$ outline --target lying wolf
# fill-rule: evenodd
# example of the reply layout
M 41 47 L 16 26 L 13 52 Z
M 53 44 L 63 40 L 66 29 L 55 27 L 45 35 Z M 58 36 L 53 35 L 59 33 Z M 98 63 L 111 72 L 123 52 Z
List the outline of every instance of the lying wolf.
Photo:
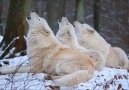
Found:
M 70 23 L 66 17 L 62 17 L 62 18 L 63 19 L 58 21 L 59 27 L 59 29 L 56 35 L 56 38 L 63 44 L 73 49 L 80 50 L 78 51 L 85 52 L 87 55 L 88 53 L 91 57 L 95 66 L 95 69 L 98 70 L 102 70 L 103 69 L 105 65 L 105 61 L 104 58 L 101 53 L 98 52 L 93 50 L 87 49 L 83 48 L 85 47 L 80 46 L 77 40 L 77 37 L 76 37 L 73 25 Z
M 52 77 L 52 78 L 55 83 L 60 86 L 70 86 L 78 84 L 82 82 L 85 82 L 92 78 L 94 74 L 94 65 L 89 55 L 87 55 L 76 50 L 73 50 L 68 48 L 60 43 L 56 38 L 53 33 L 51 29 L 44 18 L 39 17 L 35 12 L 31 12 L 29 17 L 26 18 L 29 25 L 29 30 L 27 36 L 27 54 L 29 59 L 30 65 L 30 66 L 21 67 L 18 69 L 17 70 L 18 73 L 30 72 L 35 73 L 39 73 L 43 72 L 53 76 Z M 10 68 L 0 68 L 0 72 L 3 74 L 10 73 L 16 72 L 15 71 L 17 67 L 14 67 Z
M 111 45 L 105 41 L 103 37 L 99 35 L 99 33 L 97 32 L 91 27 L 87 24 L 82 24 L 76 21 L 74 23 L 77 37 L 78 39 L 78 41 L 81 46 L 90 48 L 90 49 L 98 51 L 102 53 L 106 60 L 105 62 L 105 66 L 109 67 L 120 68 L 128 69 L 129 71 L 129 62 L 126 54 L 121 48 L 117 47 L 111 47 Z

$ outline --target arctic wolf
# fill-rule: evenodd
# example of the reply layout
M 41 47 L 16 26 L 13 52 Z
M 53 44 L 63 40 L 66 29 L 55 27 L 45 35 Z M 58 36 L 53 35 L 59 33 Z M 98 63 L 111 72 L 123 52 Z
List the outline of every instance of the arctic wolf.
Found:
M 76 37 L 73 25 L 70 23 L 66 17 L 62 17 L 62 18 L 63 19 L 58 21 L 59 27 L 59 29 L 56 35 L 56 38 L 63 44 L 73 49 L 79 50 L 81 52 L 85 52 L 85 53 L 90 55 L 92 59 L 95 66 L 95 69 L 98 70 L 102 70 L 103 69 L 105 65 L 105 61 L 104 58 L 100 52 L 99 54 L 99 52 L 87 49 L 86 49 L 78 44 L 77 37 Z
M 94 74 L 94 65 L 89 55 L 87 55 L 76 50 L 74 50 L 70 49 L 63 45 L 57 40 L 48 24 L 45 19 L 38 16 L 35 12 L 31 12 L 29 17 L 26 18 L 29 25 L 29 30 L 27 36 L 27 54 L 30 62 L 30 66 L 20 67 L 17 71 L 18 73 L 29 72 L 35 73 L 39 73 L 43 72 L 53 76 L 52 77 L 53 81 L 59 86 L 70 86 L 78 84 L 82 82 L 85 82 L 92 78 Z M 13 67 L 11 68 L 0 68 L 1 73 L 11 73 L 15 72 L 16 68 L 17 67 Z
M 111 45 L 105 41 L 103 37 L 98 34 L 94 29 L 87 24 L 82 24 L 76 21 L 74 22 L 76 34 L 78 39 L 79 44 L 84 47 L 86 47 L 90 49 L 98 51 L 102 53 L 106 60 L 105 66 L 110 67 L 118 68 L 122 68 L 129 69 L 129 62 L 126 54 L 121 48 L 117 47 L 111 47 Z

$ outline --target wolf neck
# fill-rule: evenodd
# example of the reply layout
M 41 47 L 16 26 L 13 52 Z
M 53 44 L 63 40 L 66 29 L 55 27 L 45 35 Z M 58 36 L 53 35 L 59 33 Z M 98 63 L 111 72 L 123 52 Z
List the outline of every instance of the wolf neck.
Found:
M 59 47 L 66 48 L 67 48 L 67 47 L 57 40 L 57 39 L 54 35 L 53 33 L 52 35 L 54 43 L 55 44 Z
M 84 48 L 79 45 L 75 32 L 72 33 L 72 38 L 73 38 L 71 42 L 72 42 L 72 47 L 71 48 L 80 50 L 84 50 Z
M 29 32 L 27 38 L 28 41 L 27 46 L 27 55 L 28 53 L 29 57 L 33 57 L 33 56 L 38 55 L 40 54 L 43 55 L 47 55 L 47 53 L 51 53 L 52 49 L 54 52 L 55 49 L 60 48 L 66 48 L 55 38 L 54 34 L 51 34 L 50 37 L 51 39 L 46 40 L 46 41 L 42 39 L 45 37 L 42 37 L 42 34 Z M 29 53 L 34 51 L 38 51 L 38 54 L 37 52 L 33 53 L 34 54 L 32 55 L 32 53 Z M 36 39 L 37 41 L 35 42 L 39 42 L 37 44 L 33 44 L 33 41 L 34 43 Z M 46 44 L 46 45 L 43 44 L 47 43 Z M 45 53 L 43 54 L 40 53 Z

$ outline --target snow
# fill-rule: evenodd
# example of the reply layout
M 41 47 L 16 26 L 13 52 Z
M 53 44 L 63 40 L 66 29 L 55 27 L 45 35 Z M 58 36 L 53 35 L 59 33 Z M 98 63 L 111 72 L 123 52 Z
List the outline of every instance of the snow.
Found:
M 87 82 L 83 82 L 78 85 L 70 87 L 60 87 L 60 90 L 87 90 L 85 89 L 94 90 L 123 90 L 121 89 L 128 90 L 129 88 L 129 74 L 127 70 L 123 69 L 118 69 L 105 67 L 102 71 L 95 71 L 94 77 L 90 80 Z M 3 90 L 23 90 L 21 89 L 29 90 L 31 89 L 36 90 L 51 90 L 50 85 L 52 86 L 56 86 L 52 80 L 45 80 L 44 77 L 48 74 L 40 73 L 36 74 L 32 73 L 14 73 L 16 74 L 12 74 L 0 75 L 0 89 Z M 19 56 L 21 57 L 17 57 L 10 59 L 3 59 L 0 63 L 2 65 L 2 69 L 4 67 L 9 67 L 23 65 L 21 66 L 29 65 L 28 57 L 26 56 Z M 4 64 L 3 61 L 9 61 L 9 65 Z M 1 41 L 3 37 L 1 35 L 0 37 L 0 41 Z M 11 49 L 14 50 L 15 48 Z
M 122 90 L 122 87 L 124 90 L 128 90 L 129 88 L 129 73 L 124 69 L 118 69 L 105 67 L 102 71 L 95 71 L 94 77 L 90 80 L 87 82 L 80 83 L 80 84 L 75 86 L 69 87 L 60 87 L 60 90 L 87 90 L 85 89 L 94 90 L 105 90 L 103 89 L 112 90 L 117 90 L 119 88 L 120 88 L 119 90 Z M 21 89 L 30 90 L 30 89 L 37 90 L 52 90 L 48 87 L 51 85 L 52 86 L 56 86 L 53 81 L 49 80 L 45 80 L 44 77 L 47 75 L 43 73 L 33 74 L 35 73 L 14 73 L 16 74 L 12 74 L 0 75 L 0 89 L 5 90 L 23 90 Z M 28 58 L 27 56 L 20 56 L 22 57 L 17 57 L 10 59 L 4 59 L 1 61 L 0 62 L 2 65 L 2 67 L 10 67 L 20 65 L 22 64 L 22 66 L 27 65 L 29 65 Z M 6 65 L 2 62 L 5 61 L 9 61 L 9 65 Z
M 123 69 L 118 69 L 106 67 L 101 71 L 95 71 L 94 76 L 92 79 L 86 82 L 83 82 L 75 86 L 69 87 L 60 87 L 60 90 L 129 90 L 129 72 L 127 70 Z M 16 74 L 12 74 L 0 75 L 0 90 L 33 90 L 52 90 L 50 87 L 50 85 L 52 86 L 56 86 L 52 80 L 47 80 L 43 79 L 47 76 L 47 74 L 41 73 L 36 74 L 32 73 L 14 73 Z M 2 66 L 2 68 L 7 67 L 17 66 L 22 65 L 22 66 L 29 65 L 28 57 L 26 56 L 19 56 L 21 57 L 17 57 L 9 59 L 4 59 L 0 61 L 0 63 Z M 9 65 L 3 63 L 3 61 L 9 61 Z M 3 37 L 1 35 L 0 37 L 0 41 L 1 41 Z M 15 48 L 11 49 L 14 50 Z M 54 90 L 56 89 L 52 89 Z M 56 90 L 58 90 L 57 88 Z
M 3 37 L 3 36 L 0 35 L 0 43 L 2 41 Z

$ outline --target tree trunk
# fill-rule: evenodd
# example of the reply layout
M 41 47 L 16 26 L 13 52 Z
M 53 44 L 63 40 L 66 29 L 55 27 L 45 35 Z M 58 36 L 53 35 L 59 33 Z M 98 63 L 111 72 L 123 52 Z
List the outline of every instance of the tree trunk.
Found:
M 99 22 L 100 14 L 100 0 L 94 0 L 94 6 L 93 4 L 94 11 L 93 15 L 94 25 L 94 29 L 99 32 L 99 28 L 100 20 Z
M 58 16 L 57 8 L 58 10 L 57 5 L 57 0 L 48 0 L 47 3 L 47 19 L 48 23 L 52 29 L 55 34 L 57 32 L 56 28 L 56 24 L 55 24 L 57 20 L 57 14 Z
M 58 26 L 58 22 L 57 24 L 58 19 L 63 18 L 61 17 L 65 15 L 65 2 L 67 1 L 63 0 L 48 0 L 47 3 L 47 8 L 46 6 L 47 10 L 47 19 L 48 23 L 52 29 L 55 35 L 58 29 L 57 26 Z
M 26 27 L 26 23 L 25 18 L 27 15 L 29 11 L 30 5 L 30 0 L 10 0 L 9 12 L 8 13 L 7 22 L 5 30 L 5 33 L 2 41 L 0 45 L 0 46 L 2 49 L 3 50 L 4 50 L 3 54 L 1 55 L 1 59 L 7 57 L 7 58 L 9 57 L 13 57 L 16 55 L 14 54 L 20 52 L 24 52 L 26 49 L 26 41 L 24 37 L 26 29 L 27 29 Z M 21 54 L 23 53 L 19 53 Z
M 78 22 L 84 23 L 85 22 L 84 15 L 84 0 L 76 0 L 76 5 L 75 16 L 75 20 L 80 21 Z
M 66 1 L 64 0 L 59 0 L 59 9 L 58 7 L 59 10 L 58 15 L 58 19 L 61 19 L 64 15 L 65 17 L 65 9 Z
M 2 18 L 3 6 L 3 0 L 0 0 L 0 14 L 1 12 L 0 17 L 0 35 L 3 35 L 3 27 L 2 22 Z

